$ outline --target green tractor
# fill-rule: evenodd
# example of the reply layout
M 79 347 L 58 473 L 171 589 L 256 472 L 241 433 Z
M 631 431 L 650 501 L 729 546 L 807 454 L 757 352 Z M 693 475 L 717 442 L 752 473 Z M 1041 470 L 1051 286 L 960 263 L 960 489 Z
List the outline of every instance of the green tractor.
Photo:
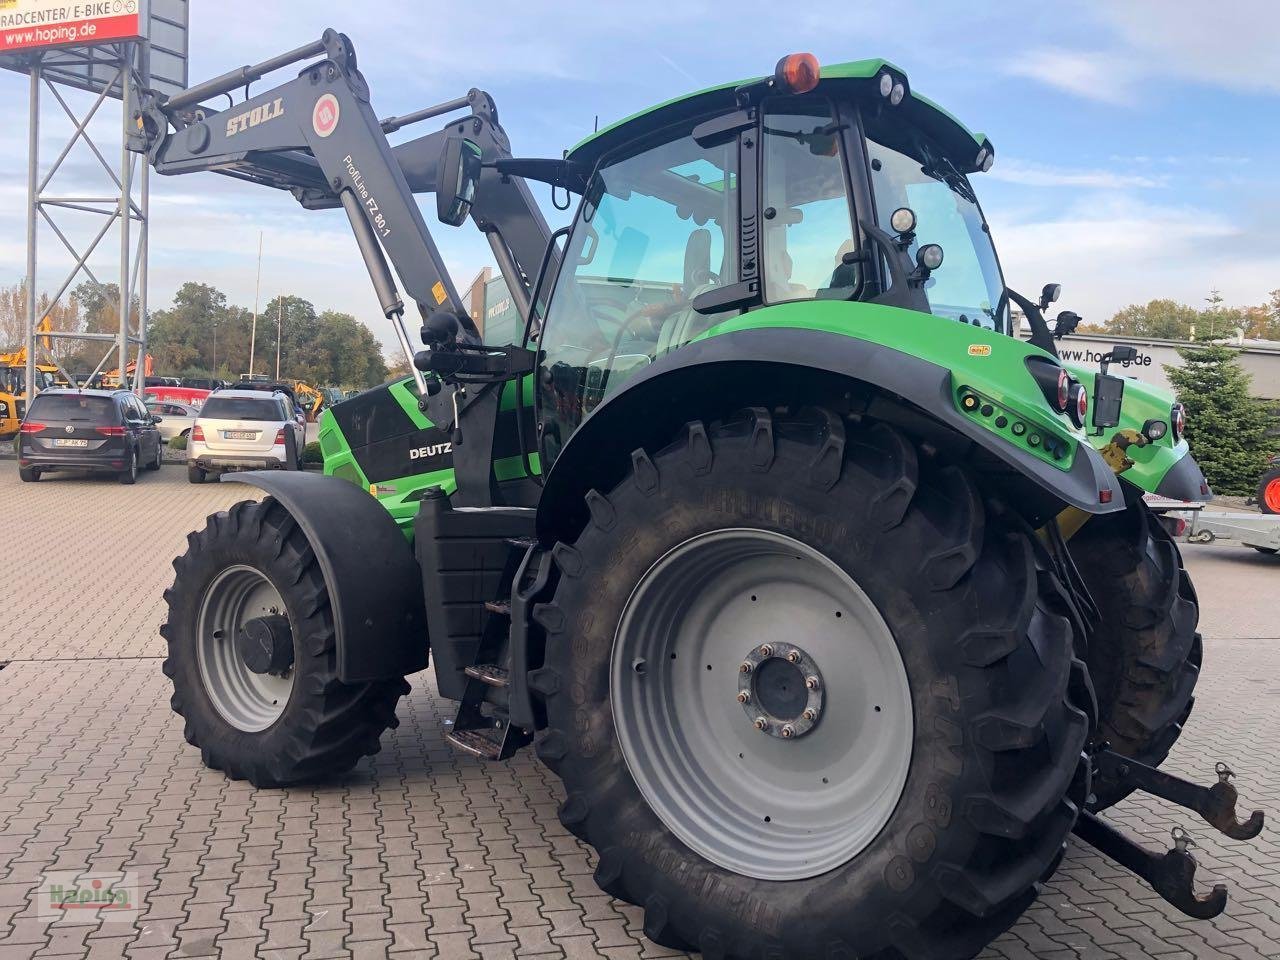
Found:
M 459 703 L 448 739 L 461 750 L 495 762 L 530 744 L 565 784 L 560 820 L 598 852 L 597 883 L 644 910 L 646 936 L 663 945 L 731 958 L 971 957 L 1014 922 L 1057 867 L 1071 832 L 1144 877 L 1178 910 L 1206 918 L 1223 910 L 1225 889 L 1197 897 L 1184 834 L 1167 854 L 1145 850 L 1097 815 L 1136 788 L 1190 808 L 1233 837 L 1256 836 L 1262 815 L 1238 823 L 1228 769 L 1207 789 L 1156 770 L 1188 715 L 1200 659 L 1196 596 L 1174 545 L 1142 502 L 1144 489 L 1189 499 L 1208 496 L 1170 403 L 1136 382 L 1064 369 L 1039 304 L 1007 289 L 971 180 L 994 162 L 993 146 L 911 89 L 905 73 L 883 59 L 820 67 L 809 54 L 784 57 L 772 74 L 691 94 L 599 130 L 557 159 L 513 158 L 491 97 L 481 91 L 402 117 L 377 119 L 348 38 L 330 31 L 318 42 L 178 94 L 140 100 L 136 144 L 164 174 L 211 170 L 289 190 L 308 208 L 342 207 L 414 375 L 331 407 L 320 422 L 326 474 L 237 474 L 268 494 L 211 517 L 178 560 L 164 627 L 174 706 L 206 765 L 265 788 L 334 775 L 376 751 L 413 674 L 432 663 L 438 693 Z M 485 344 L 452 285 L 413 194 L 434 194 L 440 222 L 484 231 L 526 325 L 523 344 Z M 301 60 L 298 78 L 221 111 L 200 104 Z M 529 194 L 529 182 L 549 184 L 558 207 L 580 196 L 572 226 L 552 233 Z M 412 347 L 388 258 L 423 315 L 422 350 Z M 436 132 L 392 146 L 385 137 L 407 125 L 467 109 Z M 1032 342 L 1013 336 L 1011 301 L 1033 320 Z

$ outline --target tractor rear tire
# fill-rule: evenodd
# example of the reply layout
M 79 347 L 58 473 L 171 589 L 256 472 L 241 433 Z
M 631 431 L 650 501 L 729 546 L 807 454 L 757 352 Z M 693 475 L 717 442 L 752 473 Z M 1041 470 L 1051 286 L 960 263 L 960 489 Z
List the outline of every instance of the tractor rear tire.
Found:
M 806 410 L 775 422 L 767 410 L 754 409 L 709 429 L 696 421 L 656 456 L 634 451 L 629 475 L 606 495 L 592 490 L 585 499 L 590 520 L 574 542 L 555 545 L 555 594 L 533 614 L 546 633 L 546 660 L 530 679 L 545 700 L 549 730 L 538 742 L 539 757 L 565 781 L 561 822 L 600 853 L 595 879 L 605 892 L 644 908 L 646 936 L 660 944 L 717 958 L 971 958 L 1017 919 L 1055 868 L 1089 787 L 1082 752 L 1088 733 L 1086 668 L 1074 655 L 1077 624 L 1053 611 L 1059 586 L 1026 524 L 999 504 L 986 504 L 964 470 L 927 461 L 904 436 L 883 423 L 845 435 L 844 420 L 824 410 Z M 791 700 L 793 713 L 805 702 L 786 684 L 787 661 L 822 674 L 818 720 L 803 730 L 768 707 Z M 888 770 L 876 751 L 902 756 L 901 775 L 868 778 L 859 769 Z M 854 585 L 842 609 L 820 583 Z M 893 720 L 898 674 L 905 692 L 906 723 Z M 866 818 L 839 819 L 845 792 Z M 781 683 L 765 685 L 765 665 Z
M 1266 472 L 1260 481 L 1256 497 L 1259 508 L 1263 514 L 1280 514 L 1280 468 Z
M 1202 638 L 1197 631 L 1199 612 L 1198 599 L 1176 543 L 1139 496 L 1132 496 L 1125 511 L 1093 518 L 1069 541 L 1070 551 L 1101 616 L 1086 658 L 1099 703 L 1098 742 L 1108 742 L 1114 751 L 1153 767 L 1165 761 L 1194 705 L 1194 692 L 1202 660 Z M 1092 782 L 1096 799 L 1091 809 L 1103 810 L 1122 800 L 1131 790 L 1100 777 Z
M 169 646 L 162 672 L 173 681 L 172 709 L 185 719 L 186 741 L 199 748 L 204 765 L 259 787 L 278 787 L 343 773 L 365 756 L 379 752 L 381 733 L 398 725 L 395 703 L 410 690 L 404 678 L 347 684 L 338 679 L 336 641 L 328 587 L 307 537 L 286 508 L 269 496 L 260 502 L 244 501 L 210 517 L 204 530 L 188 535 L 189 551 L 174 561 L 176 579 L 165 595 L 169 618 L 160 631 Z M 286 638 L 272 654 L 271 670 L 254 670 L 241 652 L 241 635 L 250 619 L 269 621 L 268 637 Z

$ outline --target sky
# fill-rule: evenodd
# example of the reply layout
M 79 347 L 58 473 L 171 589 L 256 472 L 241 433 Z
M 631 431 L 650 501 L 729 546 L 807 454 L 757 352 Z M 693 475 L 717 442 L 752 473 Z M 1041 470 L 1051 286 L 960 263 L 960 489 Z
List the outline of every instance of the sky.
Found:
M 1096 323 L 1128 304 L 1164 296 L 1199 306 L 1215 287 L 1230 305 L 1260 304 L 1280 282 L 1280 7 L 1269 0 L 1084 2 L 1065 4 L 915 2 L 703 3 L 662 4 L 561 0 L 556 3 L 386 0 L 357 6 L 314 0 L 192 0 L 192 81 L 292 49 L 332 26 L 352 36 L 379 115 L 401 114 L 481 87 L 493 95 L 516 156 L 556 156 L 593 129 L 654 103 L 718 83 L 766 73 L 784 53 L 810 50 L 824 63 L 885 56 L 906 70 L 911 84 L 996 144 L 996 166 L 974 179 L 1010 285 L 1030 293 L 1050 281 L 1063 283 L 1062 304 Z M 388 345 L 393 342 L 341 212 L 304 212 L 288 194 L 208 174 L 152 178 L 151 308 L 165 307 L 186 279 L 211 283 L 246 308 L 254 304 L 259 234 L 264 241 L 260 303 L 283 291 L 358 316 Z M 0 70 L 0 150 L 10 174 L 0 180 L 0 285 L 19 281 L 25 273 L 27 78 Z M 426 218 L 460 288 L 491 260 L 475 228 L 439 226 L 429 197 Z M 98 161 L 80 145 L 53 182 L 63 196 L 103 191 Z M 52 231 L 42 230 L 40 287 L 57 287 L 69 265 Z M 41 148 L 47 163 L 65 143 L 70 127 L 46 94 Z M 106 281 L 118 271 L 118 241 L 109 236 L 90 263 Z M 74 243 L 92 235 L 90 216 L 58 219 Z M 120 108 L 111 103 L 96 127 L 109 145 Z M 548 187 L 533 187 L 554 226 L 566 216 L 551 208 Z

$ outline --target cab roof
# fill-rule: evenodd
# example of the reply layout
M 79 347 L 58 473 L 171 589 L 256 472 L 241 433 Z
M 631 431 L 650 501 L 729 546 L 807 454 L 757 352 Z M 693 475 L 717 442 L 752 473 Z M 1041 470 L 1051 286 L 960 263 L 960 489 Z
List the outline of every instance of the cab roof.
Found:
M 953 163 L 963 172 L 976 172 L 978 168 L 974 161 L 982 147 L 990 153 L 994 150 L 985 134 L 972 132 L 953 116 L 931 100 L 912 91 L 905 72 L 887 60 L 876 58 L 822 66 L 817 92 L 834 96 L 860 94 L 874 102 L 879 99 L 876 84 L 881 73 L 887 71 L 904 84 L 908 92 L 899 106 L 885 108 L 901 112 L 903 121 L 919 126 L 947 150 Z M 605 126 L 582 140 L 567 152 L 566 159 L 577 165 L 594 167 L 601 157 L 630 141 L 662 127 L 704 114 L 733 108 L 735 101 L 735 91 L 742 86 L 762 81 L 765 77 L 755 77 L 723 84 L 668 100 Z

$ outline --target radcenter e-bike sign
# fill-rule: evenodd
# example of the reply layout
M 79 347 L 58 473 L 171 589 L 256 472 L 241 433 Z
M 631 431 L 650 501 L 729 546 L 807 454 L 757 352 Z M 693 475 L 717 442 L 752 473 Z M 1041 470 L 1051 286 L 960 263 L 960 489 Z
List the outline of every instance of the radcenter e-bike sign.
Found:
M 0 53 L 67 45 L 82 45 L 138 38 L 143 36 L 143 0 L 81 0 L 75 3 L 64 0 L 0 0 Z

